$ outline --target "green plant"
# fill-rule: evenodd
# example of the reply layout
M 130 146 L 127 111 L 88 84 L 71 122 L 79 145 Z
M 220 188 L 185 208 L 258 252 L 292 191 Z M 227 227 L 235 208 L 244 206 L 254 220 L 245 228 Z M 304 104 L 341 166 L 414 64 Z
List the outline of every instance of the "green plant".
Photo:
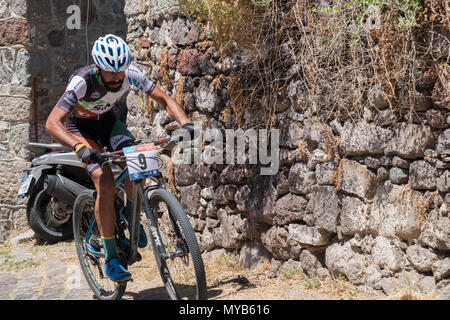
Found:
M 322 284 L 320 279 L 317 277 L 313 277 L 315 278 L 309 278 L 305 279 L 305 283 L 304 284 L 305 288 L 310 289 L 315 289 L 320 288 Z
M 332 14 L 345 14 L 350 11 L 355 15 L 350 33 L 351 33 L 351 39 L 348 43 L 349 47 L 353 47 L 359 40 L 358 35 L 364 21 L 371 17 L 375 18 L 379 21 L 381 18 L 380 13 L 384 6 L 388 7 L 398 13 L 398 27 L 405 29 L 414 25 L 416 21 L 416 16 L 421 8 L 420 4 L 420 0 L 354 0 L 345 2 L 342 6 L 336 5 L 329 7 L 324 7 L 319 9 L 314 7 L 310 10 L 315 13 Z
M 270 3 L 273 0 L 252 0 L 252 3 L 257 6 L 264 6 Z
M 299 268 L 293 267 L 295 268 L 290 269 L 287 271 L 281 273 L 284 278 L 289 279 L 293 279 L 302 274 L 302 270 Z
M 14 271 L 18 271 L 27 268 L 40 265 L 39 264 L 39 263 L 34 260 L 33 258 L 29 258 L 21 260 L 16 260 L 14 256 L 10 253 L 9 245 L 5 245 L 4 247 L 5 248 L 0 251 L 0 255 L 3 256 L 3 260 L 1 263 L 5 268 L 7 272 L 14 270 Z

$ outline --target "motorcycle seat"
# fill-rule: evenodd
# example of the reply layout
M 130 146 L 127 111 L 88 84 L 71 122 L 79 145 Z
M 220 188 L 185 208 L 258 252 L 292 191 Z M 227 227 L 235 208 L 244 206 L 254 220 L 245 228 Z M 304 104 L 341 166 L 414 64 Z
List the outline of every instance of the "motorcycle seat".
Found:
M 65 151 L 74 151 L 70 148 L 62 145 L 63 144 L 53 143 L 38 143 L 30 142 L 25 145 L 25 148 L 33 152 L 38 154 L 43 153 L 45 153 L 49 151 L 54 151 L 58 150 Z

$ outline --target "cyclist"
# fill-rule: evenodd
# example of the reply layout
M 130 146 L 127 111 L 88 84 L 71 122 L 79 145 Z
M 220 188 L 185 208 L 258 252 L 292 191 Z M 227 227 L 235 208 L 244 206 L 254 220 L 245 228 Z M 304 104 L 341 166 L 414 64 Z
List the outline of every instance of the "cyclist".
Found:
M 109 34 L 95 41 L 92 51 L 92 56 L 95 63 L 78 69 L 70 78 L 66 90 L 50 113 L 45 126 L 47 132 L 64 145 L 72 147 L 87 170 L 97 190 L 97 196 L 95 204 L 95 215 L 101 236 L 105 254 L 105 272 L 112 281 L 127 281 L 131 279 L 131 273 L 124 268 L 119 258 L 116 248 L 114 234 L 115 218 L 114 201 L 114 179 L 110 166 L 101 167 L 100 146 L 105 146 L 112 152 L 134 144 L 135 139 L 122 122 L 116 118 L 112 110 L 116 102 L 134 85 L 161 105 L 165 107 L 167 112 L 185 129 L 193 136 L 194 132 L 194 127 L 176 101 L 166 94 L 131 63 L 132 54 L 127 44 L 120 37 Z M 128 178 L 125 185 L 127 197 L 126 213 L 131 213 L 132 187 L 131 183 Z M 147 243 L 146 236 L 141 224 L 138 246 L 143 248 Z

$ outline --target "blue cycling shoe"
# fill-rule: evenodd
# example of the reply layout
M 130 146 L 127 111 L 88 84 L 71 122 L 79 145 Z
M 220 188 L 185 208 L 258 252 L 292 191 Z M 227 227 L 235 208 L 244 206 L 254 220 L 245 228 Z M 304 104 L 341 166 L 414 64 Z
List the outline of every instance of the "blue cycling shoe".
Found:
M 110 259 L 105 263 L 104 270 L 106 274 L 112 281 L 117 282 L 122 282 L 131 280 L 131 273 L 124 268 L 121 264 L 120 260 L 116 257 Z
M 142 224 L 140 224 L 139 238 L 138 242 L 138 246 L 139 248 L 143 248 L 146 247 L 148 242 L 145 231 Z M 122 218 L 126 223 L 128 228 L 129 228 L 128 221 L 128 216 L 126 212 L 126 208 L 125 207 L 121 209 L 120 214 Z

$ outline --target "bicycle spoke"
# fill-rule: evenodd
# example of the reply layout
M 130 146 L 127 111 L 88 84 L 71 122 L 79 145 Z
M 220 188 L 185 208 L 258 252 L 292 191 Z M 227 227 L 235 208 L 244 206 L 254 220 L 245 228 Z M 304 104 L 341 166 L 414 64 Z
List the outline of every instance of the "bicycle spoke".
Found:
M 116 283 L 110 280 L 104 273 L 104 267 L 105 261 L 103 257 L 100 253 L 102 249 L 100 233 L 95 222 L 94 203 L 92 196 L 83 195 L 81 200 L 77 199 L 76 212 L 74 209 L 74 233 L 77 250 L 78 255 L 83 272 L 90 286 L 97 298 L 110 300 L 120 298 L 125 290 L 125 285 Z M 92 251 L 88 248 L 87 243 L 92 247 Z

